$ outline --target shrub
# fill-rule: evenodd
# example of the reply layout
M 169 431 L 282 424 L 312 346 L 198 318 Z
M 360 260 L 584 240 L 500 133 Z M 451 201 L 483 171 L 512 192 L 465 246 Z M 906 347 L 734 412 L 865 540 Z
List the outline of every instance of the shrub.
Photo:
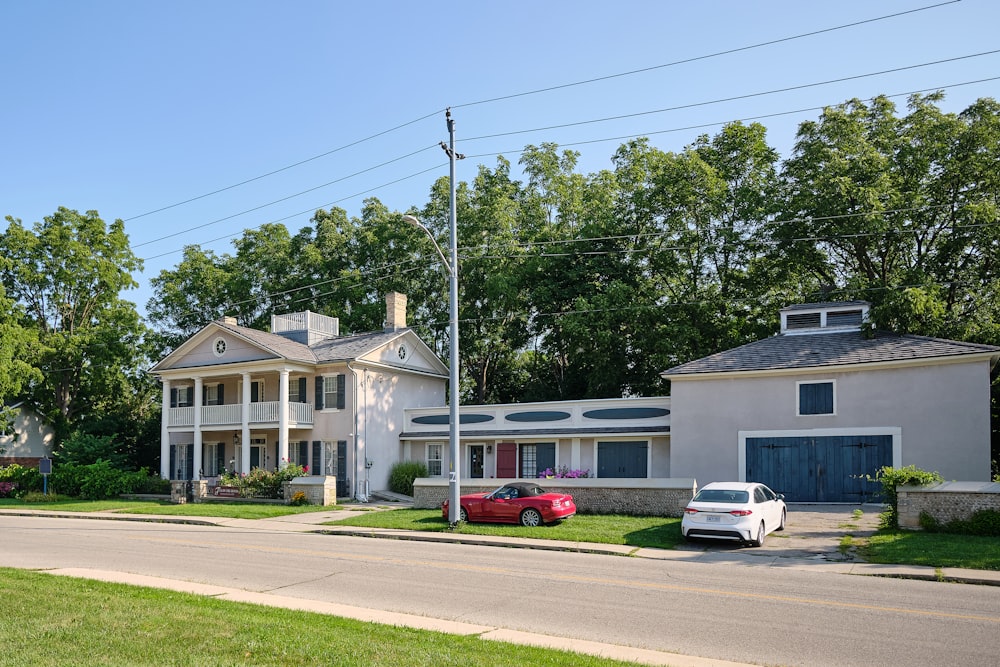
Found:
M 303 491 L 296 491 L 292 496 L 289 501 L 289 505 L 298 506 L 302 506 L 310 504 L 306 495 Z
M 283 484 L 297 477 L 308 475 L 308 468 L 294 463 L 287 463 L 284 467 L 277 471 L 272 472 L 259 468 L 253 468 L 249 474 L 224 473 L 219 480 L 221 484 L 227 486 L 234 486 L 239 488 L 241 497 L 250 498 L 258 498 L 279 499 L 283 497 Z
M 902 468 L 893 468 L 889 466 L 884 466 L 877 471 L 874 477 L 869 475 L 865 478 L 871 482 L 878 482 L 881 486 L 881 495 L 887 506 L 887 510 L 881 514 L 880 521 L 883 527 L 890 528 L 898 528 L 898 499 L 896 490 L 898 486 L 924 486 L 942 482 L 944 478 L 938 473 L 921 470 L 912 465 Z
M 85 471 L 83 480 L 80 489 L 80 498 L 90 500 L 96 500 L 114 498 L 121 494 L 132 493 L 138 484 L 137 474 L 120 470 L 112 466 L 109 461 L 102 460 L 84 467 Z
M 42 491 L 44 483 L 43 477 L 36 468 L 29 468 L 15 463 L 0 469 L 0 484 L 8 484 L 13 485 L 6 495 L 10 497 L 21 497 L 25 494 L 34 491 Z M 4 493 L 0 491 L 0 497 L 5 497 Z
M 141 494 L 165 494 L 169 495 L 171 491 L 171 481 L 151 473 L 148 469 L 144 468 L 134 475 L 137 475 L 137 481 L 134 493 Z
M 53 470 L 50 476 L 50 488 L 62 495 L 73 497 L 79 497 L 86 472 L 85 467 L 69 463 L 53 464 Z
M 44 503 L 55 502 L 66 499 L 65 497 L 51 492 L 47 494 L 40 492 L 31 492 L 26 494 L 20 499 L 25 503 Z
M 968 520 L 956 520 L 943 524 L 933 517 L 925 512 L 921 513 L 919 520 L 921 528 L 929 532 L 936 532 L 977 536 L 1000 537 L 1000 511 L 987 509 L 975 511 Z
M 389 488 L 392 492 L 408 496 L 413 496 L 413 483 L 416 478 L 426 477 L 428 472 L 425 464 L 418 462 L 408 461 L 396 463 L 390 471 L 389 482 Z

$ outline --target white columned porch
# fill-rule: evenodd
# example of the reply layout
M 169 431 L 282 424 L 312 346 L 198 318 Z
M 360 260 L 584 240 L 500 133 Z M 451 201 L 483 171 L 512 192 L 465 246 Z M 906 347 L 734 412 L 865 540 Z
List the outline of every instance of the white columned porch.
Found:
M 279 391 L 279 418 L 278 441 L 278 458 L 276 469 L 284 468 L 288 463 L 289 454 L 288 447 L 289 421 L 289 371 L 285 369 L 280 370 Z
M 249 423 L 251 399 L 251 375 L 247 371 L 241 374 L 242 380 L 241 430 L 241 442 L 242 446 L 240 466 L 240 472 L 246 475 L 250 470 L 250 432 Z
M 203 397 L 203 381 L 201 377 L 195 377 L 195 384 L 194 407 L 194 434 L 192 476 L 192 480 L 200 480 L 201 476 L 200 472 L 202 459 L 202 452 L 203 446 L 201 424 Z
M 576 437 L 571 439 L 571 452 L 570 469 L 576 470 L 580 468 L 580 438 Z
M 161 465 L 160 474 L 163 479 L 170 479 L 170 472 L 169 468 L 170 452 L 169 413 L 171 405 L 170 398 L 170 381 L 165 378 L 162 382 L 161 423 L 161 453 L 160 451 Z

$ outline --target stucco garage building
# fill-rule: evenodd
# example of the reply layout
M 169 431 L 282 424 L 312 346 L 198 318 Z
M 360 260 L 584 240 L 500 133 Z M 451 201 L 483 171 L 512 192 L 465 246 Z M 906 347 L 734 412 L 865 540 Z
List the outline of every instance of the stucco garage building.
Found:
M 793 501 L 860 502 L 874 491 L 864 477 L 884 465 L 917 467 L 940 472 L 947 479 L 987 481 L 990 469 L 990 374 L 1000 356 L 998 347 L 917 336 L 862 331 L 870 306 L 864 301 L 791 306 L 781 311 L 781 334 L 681 365 L 662 373 L 671 383 L 671 475 L 697 478 L 699 485 L 716 480 L 736 479 L 764 482 Z

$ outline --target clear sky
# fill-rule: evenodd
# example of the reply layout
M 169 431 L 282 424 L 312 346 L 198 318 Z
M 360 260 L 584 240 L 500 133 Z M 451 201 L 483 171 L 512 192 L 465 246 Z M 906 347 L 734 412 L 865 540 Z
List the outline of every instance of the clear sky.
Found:
M 819 116 L 818 108 L 851 99 L 945 88 L 945 110 L 959 112 L 979 97 L 997 97 L 1000 80 L 956 85 L 1000 76 L 1000 53 L 974 55 L 1000 49 L 1000 3 L 995 0 L 768 1 L 508 0 L 500 2 L 257 0 L 0 0 L 0 212 L 30 225 L 62 206 L 125 221 L 135 252 L 146 261 L 140 289 L 125 294 L 144 312 L 151 277 L 176 266 L 187 243 L 224 254 L 243 230 L 279 220 L 294 233 L 307 224 L 313 210 L 338 206 L 358 216 L 364 198 L 374 196 L 396 211 L 425 204 L 432 182 L 448 173 L 447 158 L 437 143 L 448 138 L 443 109 L 453 107 L 458 151 L 470 156 L 458 164 L 458 179 L 471 181 L 479 164 L 493 166 L 499 153 L 516 165 L 524 145 L 552 142 L 581 152 L 580 170 L 586 174 L 610 167 L 614 150 L 632 136 L 647 136 L 661 150 L 680 151 L 700 134 L 717 132 L 725 121 L 757 118 L 769 128 L 769 142 L 787 158 L 799 122 Z M 255 178 L 211 196 L 197 197 Z

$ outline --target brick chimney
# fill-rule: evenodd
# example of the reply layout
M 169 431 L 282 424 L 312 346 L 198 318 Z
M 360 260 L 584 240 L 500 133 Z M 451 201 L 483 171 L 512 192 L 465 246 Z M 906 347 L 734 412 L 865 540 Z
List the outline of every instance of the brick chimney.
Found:
M 395 331 L 406 328 L 406 313 L 407 299 L 406 295 L 396 292 L 390 292 L 386 294 L 386 319 L 384 327 L 385 331 Z

